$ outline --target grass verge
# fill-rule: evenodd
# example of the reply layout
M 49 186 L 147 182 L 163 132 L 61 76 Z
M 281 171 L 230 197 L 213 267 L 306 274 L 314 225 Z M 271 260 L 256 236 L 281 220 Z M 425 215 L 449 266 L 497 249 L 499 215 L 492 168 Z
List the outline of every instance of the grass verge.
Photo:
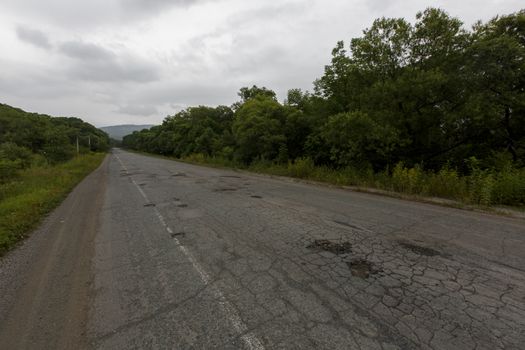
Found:
M 368 169 L 347 168 L 335 169 L 328 167 L 314 165 L 310 159 L 305 158 L 284 164 L 279 164 L 267 161 L 260 161 L 245 165 L 220 157 L 212 157 L 201 154 L 194 154 L 181 158 L 138 151 L 128 150 L 135 153 L 212 167 L 242 170 L 262 174 L 300 179 L 320 184 L 322 183 L 362 192 L 462 209 L 477 210 L 508 216 L 525 217 L 525 169 L 502 168 L 497 171 L 484 171 L 474 168 L 470 176 L 460 176 L 456 170 L 445 167 L 437 172 L 423 171 L 420 167 L 408 168 L 399 163 L 393 170 L 375 173 Z
M 16 179 L 0 185 L 0 255 L 4 254 L 18 242 L 26 237 L 29 231 L 39 223 L 45 215 L 58 206 L 71 190 L 86 176 L 96 169 L 101 163 L 105 156 L 102 152 L 84 155 L 64 163 L 53 166 L 33 167 L 22 171 Z
M 408 168 L 399 163 L 390 171 L 386 171 L 375 173 L 370 169 L 361 169 L 349 167 L 338 169 L 322 166 L 316 166 L 309 158 L 302 158 L 286 164 L 281 164 L 264 161 L 255 162 L 248 166 L 240 166 L 230 161 L 215 157 L 209 157 L 198 154 L 193 154 L 181 160 L 186 162 L 222 167 L 243 169 L 258 173 L 296 178 L 346 187 L 350 187 L 354 190 L 379 194 L 455 207 L 468 207 L 492 211 L 497 207 L 507 206 L 513 210 L 522 211 L 525 206 L 525 169 L 518 169 L 510 167 L 503 167 L 497 170 L 482 170 L 473 166 L 470 175 L 460 175 L 456 170 L 445 167 L 436 172 L 425 171 L 418 167 Z

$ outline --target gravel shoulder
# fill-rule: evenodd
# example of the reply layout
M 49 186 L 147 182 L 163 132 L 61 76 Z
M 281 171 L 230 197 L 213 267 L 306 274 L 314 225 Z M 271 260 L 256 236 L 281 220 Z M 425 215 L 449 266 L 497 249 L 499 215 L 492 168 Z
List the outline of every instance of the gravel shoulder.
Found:
M 46 218 L 41 226 L 30 235 L 23 243 L 0 260 L 0 344 L 3 349 L 67 349 L 87 347 L 86 329 L 90 297 L 89 292 L 92 279 L 91 260 L 94 253 L 94 241 L 99 225 L 99 214 L 103 202 L 108 173 L 108 158 L 100 167 L 82 181 L 68 196 L 61 205 Z

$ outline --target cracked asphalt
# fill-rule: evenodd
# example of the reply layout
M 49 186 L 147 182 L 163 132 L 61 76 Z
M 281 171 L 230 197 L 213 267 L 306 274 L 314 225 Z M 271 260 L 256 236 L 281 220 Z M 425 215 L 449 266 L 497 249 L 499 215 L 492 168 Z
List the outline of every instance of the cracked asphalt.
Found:
M 47 239 L 38 231 L 24 245 L 0 261 L 0 291 L 4 296 L 0 306 L 0 348 L 61 348 L 138 349 L 152 348 L 203 349 L 522 349 L 525 342 L 525 224 L 523 220 L 430 205 L 227 170 L 207 168 L 115 150 L 93 175 L 85 191 L 102 196 L 99 201 L 80 202 L 95 213 L 96 230 L 76 254 L 90 260 L 74 283 L 59 283 L 76 273 L 63 270 L 68 261 L 49 258 L 46 270 L 31 263 Z M 84 319 L 69 328 L 76 336 L 64 342 L 64 325 L 59 322 L 45 322 L 29 318 L 23 311 L 29 307 L 35 317 L 41 310 L 56 319 Z M 54 284 L 18 282 L 33 275 L 53 280 Z M 70 241 L 85 237 L 82 227 L 71 226 Z M 50 227 L 64 216 L 52 214 L 42 227 Z M 51 306 L 66 303 L 78 305 L 77 310 Z M 54 292 L 51 302 L 44 296 Z

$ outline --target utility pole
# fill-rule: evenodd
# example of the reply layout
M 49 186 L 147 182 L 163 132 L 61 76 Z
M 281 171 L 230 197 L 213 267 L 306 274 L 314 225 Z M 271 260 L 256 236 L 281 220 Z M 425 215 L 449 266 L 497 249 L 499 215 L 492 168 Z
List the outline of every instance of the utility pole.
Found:
M 91 142 L 90 135 L 88 135 L 88 141 L 89 149 L 91 152 Z
M 78 134 L 76 138 L 76 143 L 77 155 L 79 155 L 79 143 Z

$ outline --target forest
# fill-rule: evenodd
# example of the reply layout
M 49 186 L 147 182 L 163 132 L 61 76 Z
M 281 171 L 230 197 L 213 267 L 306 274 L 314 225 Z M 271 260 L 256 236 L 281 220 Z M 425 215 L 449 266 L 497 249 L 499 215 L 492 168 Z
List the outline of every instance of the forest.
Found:
M 19 172 L 32 166 L 54 165 L 72 159 L 77 153 L 77 137 L 79 146 L 79 153 L 98 152 L 106 151 L 109 146 L 109 139 L 106 133 L 87 123 L 78 118 L 68 117 L 53 117 L 35 113 L 31 113 L 0 103 L 0 185 L 17 177 Z
M 109 138 L 107 134 L 78 118 L 64 117 L 56 117 L 28 112 L 0 103 L 0 256 L 22 239 L 37 225 L 44 216 L 57 206 L 78 183 L 100 165 L 109 147 Z M 77 137 L 79 146 L 77 153 Z
M 166 117 L 162 124 L 124 137 L 123 146 L 131 149 L 181 158 L 200 158 L 247 167 L 285 169 L 289 173 L 299 166 L 310 172 L 321 172 L 321 178 L 337 172 L 340 183 L 385 188 L 420 194 L 453 198 L 481 204 L 525 204 L 525 10 L 476 23 L 471 29 L 466 29 L 460 19 L 452 17 L 442 9 L 430 8 L 416 14 L 413 24 L 402 18 L 380 18 L 348 43 L 339 41 L 332 51 L 331 62 L 325 66 L 324 74 L 315 81 L 312 92 L 291 88 L 282 104 L 271 89 L 256 86 L 240 88 L 240 100 L 229 106 L 208 107 L 202 106 L 190 107 L 172 116 Z

